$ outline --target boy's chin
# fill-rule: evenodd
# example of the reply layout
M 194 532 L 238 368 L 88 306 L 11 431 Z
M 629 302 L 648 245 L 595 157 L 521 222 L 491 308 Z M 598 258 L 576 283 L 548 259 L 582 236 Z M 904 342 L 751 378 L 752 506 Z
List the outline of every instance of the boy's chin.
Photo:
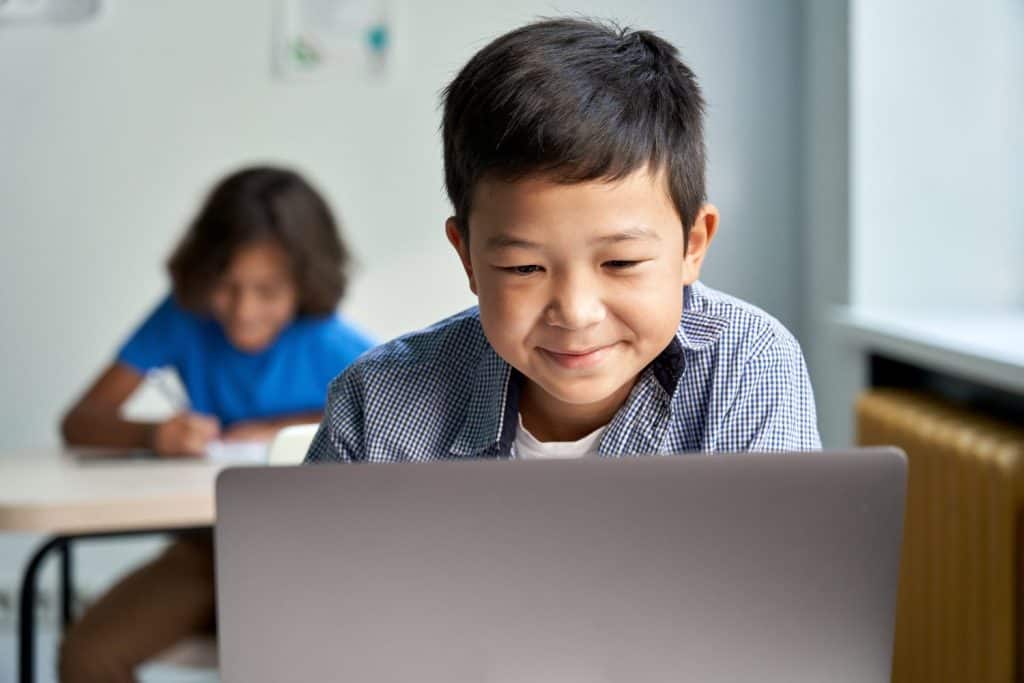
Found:
M 268 348 L 273 340 L 273 337 L 237 336 L 229 335 L 228 339 L 235 348 L 246 353 L 257 353 Z
M 613 407 L 616 409 L 624 403 L 636 380 L 636 375 L 625 379 L 600 378 L 582 379 L 569 382 L 559 382 L 530 380 L 546 393 L 550 398 L 573 409 L 585 409 L 592 406 L 595 410 L 606 410 Z

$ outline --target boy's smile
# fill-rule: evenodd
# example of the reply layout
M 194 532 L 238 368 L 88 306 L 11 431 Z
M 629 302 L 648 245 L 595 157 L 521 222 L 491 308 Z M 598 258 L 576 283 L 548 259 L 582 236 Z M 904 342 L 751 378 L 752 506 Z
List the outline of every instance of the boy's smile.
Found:
M 595 367 L 607 358 L 616 345 L 612 344 L 593 348 L 586 350 L 569 350 L 561 351 L 539 347 L 540 352 L 566 369 L 583 369 Z
M 446 229 L 466 268 L 472 290 L 478 295 L 482 328 L 497 353 L 526 377 L 520 408 L 525 426 L 541 440 L 571 440 L 607 423 L 626 399 L 639 373 L 671 342 L 682 313 L 682 287 L 696 279 L 705 250 L 716 228 L 717 214 L 712 206 L 705 207 L 691 232 L 690 248 L 684 257 L 683 229 L 663 176 L 644 169 L 612 182 L 603 180 L 569 184 L 538 176 L 512 181 L 485 178 L 477 184 L 470 215 L 468 245 L 451 218 Z

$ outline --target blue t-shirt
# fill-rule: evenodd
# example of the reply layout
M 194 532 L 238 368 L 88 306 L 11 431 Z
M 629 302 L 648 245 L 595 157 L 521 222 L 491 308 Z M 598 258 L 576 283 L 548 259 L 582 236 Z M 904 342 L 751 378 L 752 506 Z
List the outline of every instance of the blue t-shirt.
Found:
M 299 413 L 323 411 L 329 382 L 374 343 L 339 316 L 298 317 L 286 327 L 269 347 L 256 353 L 243 352 L 232 345 L 218 322 L 211 318 L 196 315 L 180 307 L 169 295 L 131 336 L 118 353 L 117 360 L 144 373 L 155 368 L 172 367 L 177 370 L 185 386 L 192 411 L 215 416 L 226 426 L 238 421 L 265 419 Z

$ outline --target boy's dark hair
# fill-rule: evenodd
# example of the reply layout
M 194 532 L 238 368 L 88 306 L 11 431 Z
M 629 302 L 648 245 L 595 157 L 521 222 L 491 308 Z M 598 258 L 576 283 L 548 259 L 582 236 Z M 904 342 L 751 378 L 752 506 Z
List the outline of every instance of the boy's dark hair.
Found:
M 334 312 L 347 287 L 350 253 L 340 237 L 336 222 L 324 199 L 298 174 L 289 170 L 271 167 L 251 167 L 236 172 L 222 180 L 211 192 L 199 213 L 167 263 L 175 295 L 181 306 L 198 313 L 208 313 L 210 291 L 225 271 L 239 248 L 250 244 L 269 240 L 281 246 L 288 254 L 298 294 L 298 315 L 325 315 Z
M 601 179 L 616 180 L 644 167 L 665 171 L 671 196 L 683 225 L 685 239 L 705 200 L 705 152 L 703 136 L 703 99 L 694 73 L 678 59 L 677 48 L 650 32 L 630 30 L 589 20 L 568 18 L 539 21 L 502 35 L 477 53 L 444 91 L 443 135 L 446 185 L 463 239 L 469 239 L 468 217 L 476 184 L 487 175 L 510 181 L 540 173 L 566 183 Z

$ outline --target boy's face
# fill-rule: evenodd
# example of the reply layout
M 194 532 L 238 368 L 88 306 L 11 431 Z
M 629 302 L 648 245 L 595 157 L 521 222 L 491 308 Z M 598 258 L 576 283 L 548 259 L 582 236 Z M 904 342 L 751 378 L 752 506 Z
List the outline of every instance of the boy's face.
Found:
M 551 421 L 564 417 L 583 424 L 590 414 L 608 420 L 626 398 L 638 374 L 671 342 L 681 317 L 683 285 L 694 282 L 718 220 L 715 208 L 707 204 L 691 231 L 690 246 L 684 257 L 683 230 L 663 176 L 643 169 L 620 180 L 562 184 L 538 176 L 512 182 L 490 179 L 480 181 L 474 194 L 468 246 L 451 218 L 446 230 L 468 273 L 471 290 L 478 296 L 482 327 L 495 351 L 529 380 L 523 394 Z
M 238 248 L 227 268 L 210 293 L 210 307 L 214 318 L 221 324 L 228 339 L 237 349 L 248 352 L 258 352 L 268 347 L 295 316 L 298 308 L 298 290 L 293 279 L 288 256 L 282 247 L 270 242 L 259 242 Z

